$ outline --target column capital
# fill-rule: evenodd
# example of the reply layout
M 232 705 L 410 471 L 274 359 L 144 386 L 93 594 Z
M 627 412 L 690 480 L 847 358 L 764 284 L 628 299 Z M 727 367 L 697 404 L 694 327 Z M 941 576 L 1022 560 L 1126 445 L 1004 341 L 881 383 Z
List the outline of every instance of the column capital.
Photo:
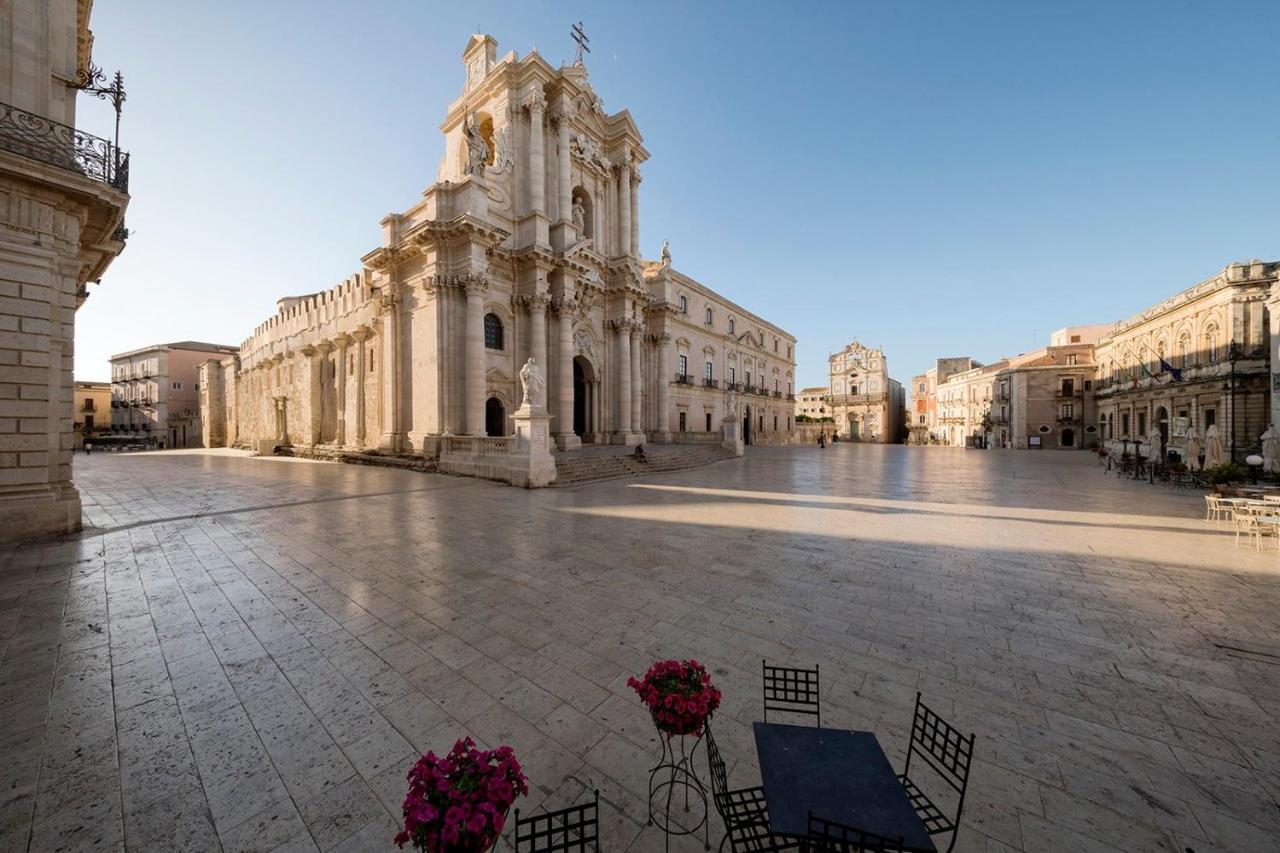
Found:
M 297 350 L 297 353 L 306 358 L 310 358 L 318 354 L 319 350 L 314 345 L 304 345 Z
M 460 277 L 458 283 L 465 291 L 468 297 L 475 295 L 481 297 L 485 296 L 489 287 L 489 282 L 487 276 L 480 274 L 471 274 Z
M 324 340 L 319 342 L 315 345 L 315 349 L 322 354 L 328 354 L 334 350 L 335 346 L 332 340 Z
M 532 313 L 543 313 L 551 302 L 550 297 L 544 293 L 532 293 L 518 297 L 518 302 L 525 307 Z
M 344 349 L 349 346 L 353 339 L 353 334 L 342 333 L 335 336 L 333 340 L 335 345 L 340 348 Z
M 536 111 L 540 113 L 545 111 L 547 101 L 544 92 L 540 89 L 536 89 L 525 95 L 522 106 L 532 114 Z
M 555 312 L 563 318 L 571 319 L 577 314 L 578 302 L 574 299 L 562 297 L 557 297 L 552 300 L 552 307 Z
M 642 182 L 643 178 L 639 164 L 631 165 L 631 181 L 633 186 L 637 186 Z

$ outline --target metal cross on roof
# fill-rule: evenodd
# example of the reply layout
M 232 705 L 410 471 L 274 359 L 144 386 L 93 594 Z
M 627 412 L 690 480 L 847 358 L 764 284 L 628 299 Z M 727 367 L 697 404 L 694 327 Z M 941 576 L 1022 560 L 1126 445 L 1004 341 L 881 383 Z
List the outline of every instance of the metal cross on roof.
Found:
M 584 51 L 589 54 L 590 50 L 588 46 L 590 40 L 585 34 L 581 21 L 571 26 L 571 38 L 575 41 L 577 45 L 574 58 L 574 65 L 580 66 L 584 64 Z

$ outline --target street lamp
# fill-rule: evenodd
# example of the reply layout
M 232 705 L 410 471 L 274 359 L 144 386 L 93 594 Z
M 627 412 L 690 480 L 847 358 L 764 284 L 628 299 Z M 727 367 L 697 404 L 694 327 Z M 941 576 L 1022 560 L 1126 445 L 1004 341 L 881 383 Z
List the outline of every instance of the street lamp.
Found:
M 1235 403 L 1236 381 L 1236 362 L 1242 358 L 1242 353 L 1238 344 L 1233 340 L 1229 344 L 1228 358 L 1230 369 L 1229 377 L 1230 381 L 1229 387 L 1230 447 L 1230 455 L 1232 464 L 1236 462 L 1236 420 Z

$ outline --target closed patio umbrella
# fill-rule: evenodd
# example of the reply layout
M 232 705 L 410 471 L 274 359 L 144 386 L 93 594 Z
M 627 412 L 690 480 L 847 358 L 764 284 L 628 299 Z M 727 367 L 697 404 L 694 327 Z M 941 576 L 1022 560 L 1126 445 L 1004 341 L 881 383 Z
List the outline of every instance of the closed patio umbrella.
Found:
M 1265 473 L 1275 473 L 1280 470 L 1280 440 L 1274 427 L 1270 425 L 1261 437 L 1261 442 L 1263 454 L 1263 469 Z
M 1199 435 L 1193 426 L 1188 426 L 1185 435 L 1185 462 L 1190 470 L 1197 470 L 1199 467 L 1199 455 L 1201 447 Z
M 1215 424 L 1210 426 L 1206 431 L 1205 438 L 1205 451 L 1204 468 L 1212 468 L 1221 465 L 1223 461 L 1223 450 L 1221 441 Z

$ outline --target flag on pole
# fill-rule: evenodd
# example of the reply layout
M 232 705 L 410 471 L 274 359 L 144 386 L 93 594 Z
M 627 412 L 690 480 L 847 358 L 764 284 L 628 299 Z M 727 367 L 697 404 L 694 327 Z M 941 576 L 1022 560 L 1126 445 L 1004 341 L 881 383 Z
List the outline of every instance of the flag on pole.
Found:
M 1173 383 L 1182 381 L 1182 370 L 1175 368 L 1164 359 L 1160 357 L 1160 363 L 1162 370 L 1169 372 L 1171 374 Z

